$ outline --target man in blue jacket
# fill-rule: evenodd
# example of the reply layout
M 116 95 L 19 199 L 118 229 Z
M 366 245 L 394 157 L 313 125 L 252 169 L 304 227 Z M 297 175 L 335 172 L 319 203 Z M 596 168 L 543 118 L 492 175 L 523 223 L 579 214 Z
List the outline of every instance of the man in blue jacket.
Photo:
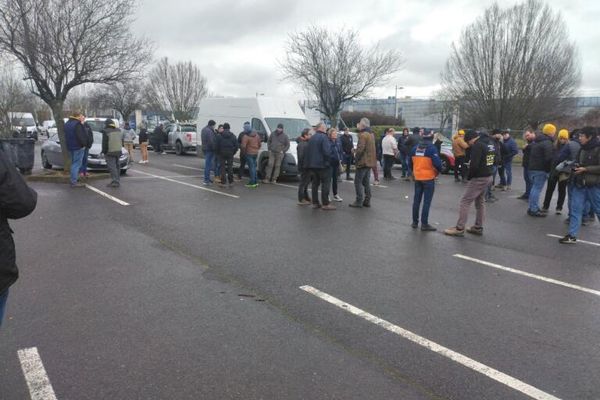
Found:
M 511 190 L 512 180 L 512 165 L 513 159 L 519 152 L 517 144 L 515 140 L 511 137 L 509 129 L 502 132 L 503 139 L 502 148 L 501 147 L 502 157 L 502 164 L 499 169 L 500 179 L 500 188 L 504 191 Z
M 202 151 L 204 155 L 205 160 L 204 171 L 204 178 L 203 185 L 209 185 L 212 183 L 210 179 L 210 172 L 213 167 L 214 157 L 215 157 L 214 148 L 214 144 L 216 137 L 215 129 L 214 128 L 217 123 L 213 120 L 209 120 L 207 126 L 202 129 L 201 134 L 201 139 Z
M 88 137 L 83 124 L 85 117 L 80 113 L 74 113 L 65 124 L 64 128 L 67 147 L 70 153 L 71 159 L 70 179 L 71 187 L 83 187 L 84 185 L 78 181 L 79 170 L 80 170 L 88 141 Z
M 317 125 L 315 134 L 309 139 L 307 149 L 306 147 L 304 158 L 304 167 L 310 169 L 312 176 L 312 200 L 314 209 L 331 210 L 337 209 L 329 203 L 329 195 L 331 180 L 331 166 L 330 161 L 332 152 L 331 147 L 331 142 L 326 133 L 326 125 L 322 122 Z M 318 190 L 321 185 L 321 203 L 319 203 Z

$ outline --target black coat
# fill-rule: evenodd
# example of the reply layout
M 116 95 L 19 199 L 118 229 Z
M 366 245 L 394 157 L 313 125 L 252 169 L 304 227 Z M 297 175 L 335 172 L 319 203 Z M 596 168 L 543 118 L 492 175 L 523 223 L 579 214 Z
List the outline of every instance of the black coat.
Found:
M 544 134 L 538 134 L 533 143 L 529 145 L 531 148 L 528 163 L 528 167 L 530 171 L 541 171 L 550 172 L 555 151 L 552 139 Z
M 235 135 L 228 130 L 224 130 L 222 134 L 217 135 L 215 142 L 215 152 L 220 156 L 227 157 L 232 156 L 236 153 L 239 148 L 238 140 Z
M 22 218 L 28 215 L 35 209 L 37 202 L 37 193 L 28 186 L 2 150 L 0 150 L 0 293 L 4 292 L 10 286 L 18 279 L 18 273 L 14 242 L 12 236 L 12 231 L 8 223 L 8 219 L 17 219 Z

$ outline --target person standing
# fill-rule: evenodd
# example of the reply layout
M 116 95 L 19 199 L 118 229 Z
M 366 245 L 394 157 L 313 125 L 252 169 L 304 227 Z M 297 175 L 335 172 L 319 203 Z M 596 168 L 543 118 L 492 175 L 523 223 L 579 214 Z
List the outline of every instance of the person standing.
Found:
M 337 131 L 335 128 L 330 128 L 328 131 L 328 136 L 331 143 L 331 156 L 330 160 L 331 168 L 331 180 L 332 184 L 333 200 L 337 202 L 342 202 L 343 200 L 338 193 L 338 178 L 340 174 L 340 167 L 343 156 L 340 143 L 338 140 Z
M 441 147 L 443 143 L 444 139 L 444 136 L 439 132 L 435 132 L 433 138 L 433 143 L 438 153 L 438 155 L 441 154 Z
M 413 221 L 411 226 L 415 229 L 419 226 L 419 213 L 423 199 L 423 205 L 421 213 L 421 231 L 436 231 L 437 229 L 429 224 L 428 220 L 430 208 L 434 193 L 435 187 L 435 179 L 442 170 L 442 163 L 437 149 L 433 143 L 433 137 L 430 132 L 424 135 L 420 144 L 414 147 L 410 155 L 409 164 L 415 183 L 414 189 L 413 210 Z
M 510 191 L 512 183 L 512 163 L 514 158 L 518 153 L 518 147 L 516 141 L 512 138 L 509 130 L 502 131 L 502 138 L 503 140 L 501 145 L 502 163 L 499 170 L 500 180 L 500 188 L 504 191 Z
M 214 128 L 217 123 L 213 120 L 209 120 L 207 125 L 201 131 L 201 142 L 202 150 L 204 157 L 205 161 L 204 166 L 204 177 L 203 184 L 206 186 L 210 185 L 212 182 L 210 178 L 210 173 L 213 168 L 214 159 L 215 155 L 214 150 L 214 144 L 216 136 L 215 130 Z
M 359 133 L 357 148 L 355 152 L 355 161 L 356 169 L 354 182 L 356 195 L 356 199 L 354 203 L 349 204 L 349 206 L 355 208 L 370 207 L 371 202 L 370 171 L 377 165 L 375 141 L 374 137 L 370 131 L 370 121 L 366 118 L 362 118 L 357 126 Z
M 233 157 L 239 148 L 238 142 L 236 137 L 230 130 L 230 123 L 223 123 L 223 132 L 217 136 L 215 143 L 215 151 L 220 160 L 221 168 L 221 180 L 220 187 L 230 186 L 229 187 L 233 186 L 234 179 L 233 174 Z
M 554 159 L 553 158 L 551 169 L 548 180 L 542 208 L 542 212 L 547 213 L 555 190 L 558 185 L 558 196 L 555 214 L 561 215 L 564 202 L 566 198 L 568 180 L 566 179 L 559 180 L 559 172 L 555 169 L 563 160 L 561 156 L 562 154 L 564 157 L 563 149 L 569 147 L 569 132 L 565 129 L 561 129 L 558 134 L 555 144 Z
M 217 154 L 215 153 L 213 165 L 214 165 L 214 172 L 213 170 L 214 176 L 214 181 L 219 184 L 222 183 L 221 180 L 221 172 L 222 170 L 221 161 Z M 219 124 L 216 130 L 215 139 L 214 138 L 215 144 L 218 137 L 219 138 L 223 132 L 224 130 L 223 124 Z
M 373 132 L 370 132 L 371 135 L 375 144 L 376 152 L 376 161 L 375 166 L 372 167 L 373 174 L 374 178 L 374 185 L 378 185 L 380 184 L 379 175 L 379 167 L 382 163 L 382 138 L 377 139 L 377 138 Z
M 242 141 L 245 136 L 249 135 L 252 130 L 250 122 L 246 121 L 243 126 L 243 130 L 238 136 L 238 143 L 240 147 L 240 155 L 239 153 L 240 163 L 237 178 L 241 181 L 244 174 L 244 170 L 247 162 L 246 155 L 244 148 L 242 145 Z
M 407 157 L 405 161 L 407 165 L 410 157 L 410 154 L 414 147 L 420 143 L 421 139 L 421 132 L 424 132 L 424 130 L 417 127 L 412 129 L 412 134 L 407 136 L 405 140 L 406 152 Z M 407 168 L 407 174 L 405 178 L 406 182 L 411 180 L 411 171 Z
M 162 153 L 163 132 L 164 127 L 162 123 L 159 123 L 155 128 L 153 131 L 152 136 L 152 144 L 154 152 L 160 154 L 164 153 L 163 151 Z
M 466 159 L 466 152 L 469 146 L 464 139 L 465 131 L 461 129 L 453 136 L 452 141 L 452 148 L 453 154 L 455 158 L 455 163 L 454 174 L 455 182 L 465 182 L 467 169 L 465 165 Z
M 269 156 L 267 169 L 263 183 L 271 183 L 276 182 L 279 176 L 281 165 L 287 151 L 289 150 L 290 144 L 288 136 L 284 132 L 284 127 L 281 123 L 277 125 L 277 129 L 270 135 L 267 142 L 268 144 Z
M 523 176 L 526 188 L 524 193 L 517 198 L 523 200 L 528 200 L 530 195 L 531 187 L 531 181 L 529 177 L 529 159 L 531 151 L 531 144 L 535 138 L 535 133 L 530 129 L 528 129 L 524 132 L 523 137 L 525 144 L 522 150 L 523 157 L 522 158 Z
M 73 188 L 82 187 L 86 186 L 78 181 L 78 177 L 87 144 L 88 137 L 83 125 L 85 117 L 80 113 L 75 113 L 74 115 L 70 116 L 64 127 L 65 135 L 65 139 L 67 143 L 67 149 L 69 150 L 71 158 L 70 179 L 70 183 Z
M 141 164 L 147 164 L 148 162 L 148 132 L 146 123 L 142 123 L 140 127 L 139 138 L 140 149 L 141 155 L 141 160 L 138 162 Z
M 492 183 L 488 189 L 486 195 L 486 202 L 493 203 L 499 199 L 495 196 L 494 197 L 493 191 L 495 188 L 496 177 L 498 172 L 499 167 L 502 165 L 502 132 L 498 129 L 493 129 L 492 134 L 492 138 L 496 153 L 495 156 L 495 161 L 493 175 L 492 179 Z
M 298 168 L 300 175 L 300 183 L 298 189 L 298 205 L 308 205 L 312 204 L 311 200 L 308 194 L 308 187 L 311 182 L 311 171 L 304 165 L 306 164 L 305 159 L 306 150 L 308 146 L 308 142 L 311 136 L 311 131 L 309 128 L 305 128 L 297 139 L 297 146 Z
M 409 136 L 409 129 L 405 127 L 402 132 L 402 134 L 398 139 L 397 143 L 402 169 L 401 178 L 406 178 L 407 175 L 408 165 L 409 149 L 407 147 L 406 143 Z
M 129 154 L 129 163 L 133 163 L 134 162 L 133 155 L 134 145 L 134 141 L 136 138 L 135 130 L 131 129 L 130 125 L 127 121 L 124 126 L 123 132 L 124 140 L 124 146 L 127 151 Z
M 573 172 L 573 177 L 570 184 L 570 196 L 571 210 L 569 222 L 569 230 L 567 235 L 558 241 L 563 244 L 572 244 L 576 243 L 578 234 L 585 212 L 584 210 L 586 201 L 590 202 L 591 210 L 600 220 L 600 142 L 597 128 L 589 127 L 583 127 L 579 135 L 579 140 L 581 148 L 576 159 L 577 164 Z
M 383 159 L 384 167 L 383 165 L 384 177 L 385 180 L 395 180 L 396 178 L 392 176 L 392 168 L 396 159 L 398 152 L 398 146 L 396 138 L 394 136 L 395 132 L 394 128 L 389 128 L 385 131 L 385 135 L 382 141 L 382 147 Z
M 9 292 L 9 288 L 18 278 L 18 269 L 16 263 L 16 256 L 15 247 L 12 235 L 12 230 L 7 219 L 18 219 L 23 218 L 32 213 L 36 206 L 37 202 L 37 193 L 29 187 L 8 157 L 0 147 L 0 324 L 1 326 L 5 311 Z
M 86 122 L 83 123 L 85 132 L 87 136 L 87 141 L 81 165 L 79 172 L 79 176 L 84 178 L 88 177 L 87 165 L 88 165 L 89 150 L 92 146 L 94 141 L 93 132 L 91 126 Z
M 105 127 L 102 133 L 102 153 L 104 154 L 106 162 L 111 178 L 111 182 L 106 186 L 116 188 L 120 187 L 120 159 L 124 142 L 124 132 L 117 128 L 115 122 L 111 119 L 105 119 Z
M 345 166 L 346 178 L 347 182 L 348 181 L 352 180 L 350 176 L 351 167 L 353 162 L 353 157 L 354 147 L 353 138 L 349 131 L 348 127 L 345 127 L 342 135 L 340 140 L 343 154 L 343 162 Z
M 482 235 L 485 215 L 485 196 L 488 189 L 492 182 L 492 178 L 495 164 L 496 150 L 492 139 L 483 130 L 479 132 L 470 131 L 465 134 L 465 140 L 470 146 L 469 155 L 470 159 L 469 163 L 468 180 L 467 186 L 460 202 L 460 207 L 459 216 L 456 226 L 449 228 L 444 231 L 445 235 L 463 237 L 465 231 L 475 235 Z M 470 206 L 475 201 L 476 213 L 475 225 L 465 230 Z
M 541 193 L 548 178 L 552 163 L 554 150 L 552 139 L 556 133 L 556 127 L 551 124 L 545 124 L 542 130 L 542 133 L 538 133 L 535 139 L 531 145 L 531 150 L 529 160 L 529 177 L 532 185 L 529 200 L 528 215 L 534 217 L 544 217 L 547 215 L 541 211 L 539 207 L 539 200 Z
M 249 181 L 246 187 L 251 188 L 258 188 L 257 175 L 257 157 L 261 147 L 262 143 L 261 137 L 255 130 L 251 130 L 248 134 L 244 134 L 241 144 L 240 151 L 245 154 L 246 161 L 248 165 L 249 173 Z
M 310 169 L 312 180 L 312 201 L 314 210 L 320 208 L 326 211 L 334 210 L 337 208 L 329 203 L 329 195 L 331 179 L 331 142 L 327 136 L 325 124 L 322 122 L 317 125 L 315 134 L 309 139 L 307 148 L 305 149 L 304 160 L 304 167 Z M 318 195 L 319 186 L 321 186 L 321 203 L 319 203 L 319 193 Z

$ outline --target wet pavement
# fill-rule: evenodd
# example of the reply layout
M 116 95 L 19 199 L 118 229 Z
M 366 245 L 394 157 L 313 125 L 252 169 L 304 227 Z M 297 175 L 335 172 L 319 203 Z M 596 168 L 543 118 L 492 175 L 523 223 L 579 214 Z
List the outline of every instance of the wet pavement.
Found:
M 341 181 L 338 208 L 333 213 L 297 206 L 294 179 L 249 190 L 240 183 L 229 189 L 201 186 L 202 160 L 194 156 L 152 155 L 148 165 L 135 164 L 117 189 L 106 188 L 104 180 L 90 183 L 108 197 L 91 190 L 52 184 L 31 184 L 40 193 L 39 207 L 31 217 L 13 223 L 22 278 L 11 289 L 6 319 L 0 333 L 0 399 L 29 399 L 27 381 L 17 351 L 36 347 L 57 399 L 270 399 L 275 398 L 298 399 L 600 399 L 600 231 L 597 222 L 581 229 L 581 244 L 562 246 L 553 235 L 565 235 L 564 214 L 537 219 L 526 216 L 526 203 L 516 198 L 523 186 L 518 167 L 512 192 L 495 192 L 500 201 L 489 205 L 483 236 L 447 237 L 440 231 L 456 223 L 458 203 L 464 187 L 448 175 L 438 181 L 429 220 L 439 231 L 428 233 L 411 229 L 412 183 L 396 180 L 373 188 L 372 208 L 352 209 L 353 183 Z

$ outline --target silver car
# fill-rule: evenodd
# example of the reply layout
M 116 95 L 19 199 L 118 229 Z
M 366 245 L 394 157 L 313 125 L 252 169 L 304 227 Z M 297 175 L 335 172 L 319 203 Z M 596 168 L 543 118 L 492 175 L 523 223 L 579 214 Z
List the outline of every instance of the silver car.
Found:
M 51 169 L 55 166 L 60 168 L 64 168 L 64 163 L 60 144 L 58 134 L 51 134 L 48 140 L 43 143 L 41 147 L 41 159 L 44 168 Z M 89 151 L 87 169 L 90 171 L 106 171 L 107 167 L 106 162 L 102 153 L 102 133 L 98 132 L 93 132 L 94 141 L 92 146 Z M 125 174 L 129 166 L 129 154 L 126 149 L 122 146 L 121 155 L 119 162 L 121 170 L 121 174 Z

